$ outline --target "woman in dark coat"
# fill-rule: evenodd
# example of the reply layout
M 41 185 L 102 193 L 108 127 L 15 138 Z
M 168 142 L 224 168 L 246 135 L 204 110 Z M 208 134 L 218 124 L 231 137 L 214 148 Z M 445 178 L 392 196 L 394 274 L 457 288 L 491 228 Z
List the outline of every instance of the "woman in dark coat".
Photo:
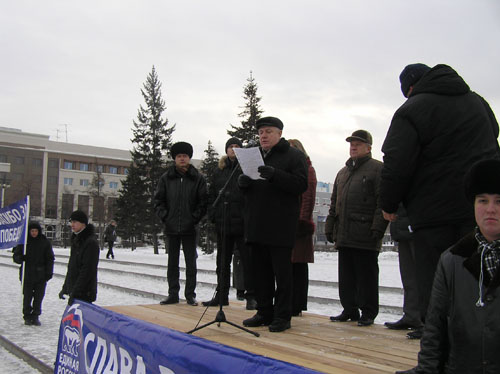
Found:
M 13 261 L 21 265 L 20 272 L 20 280 L 23 281 L 22 277 L 23 263 L 25 263 L 23 289 L 23 314 L 26 325 L 33 325 L 40 326 L 39 316 L 41 313 L 42 302 L 45 294 L 46 283 L 53 277 L 54 255 L 51 243 L 42 233 L 41 226 L 36 222 L 30 222 L 28 226 L 28 238 L 26 246 L 26 253 L 24 253 L 24 245 L 19 245 L 14 248 L 13 253 Z
M 500 211 L 500 160 L 485 160 L 474 164 L 466 177 L 466 195 L 473 204 L 477 227 L 471 232 L 442 254 L 437 268 L 418 359 L 418 366 L 410 370 L 396 373 L 415 373 L 492 374 L 500 373 Z
M 300 212 L 297 229 L 295 244 L 292 250 L 292 280 L 293 284 L 292 303 L 292 316 L 296 316 L 300 315 L 302 311 L 307 310 L 308 286 L 309 279 L 308 272 L 308 263 L 314 263 L 314 247 L 313 238 L 315 227 L 312 217 L 315 204 L 316 190 L 317 181 L 315 170 L 301 142 L 296 139 L 288 139 L 291 146 L 298 149 L 305 154 L 308 167 L 308 187 L 301 197 Z

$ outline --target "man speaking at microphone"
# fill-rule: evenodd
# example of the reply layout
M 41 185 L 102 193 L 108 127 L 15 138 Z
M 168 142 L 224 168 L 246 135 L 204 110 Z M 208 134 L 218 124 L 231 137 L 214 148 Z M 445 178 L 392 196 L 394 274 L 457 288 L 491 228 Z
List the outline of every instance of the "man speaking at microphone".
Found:
M 263 117 L 256 122 L 259 137 L 260 149 L 265 165 L 259 167 L 258 170 L 262 179 L 254 180 L 245 174 L 239 175 L 238 184 L 245 196 L 244 217 L 245 227 L 244 234 L 246 243 L 252 248 L 254 270 L 256 273 L 255 294 L 257 302 L 257 313 L 251 318 L 244 320 L 243 324 L 248 327 L 269 326 L 270 332 L 280 332 L 290 328 L 292 291 L 292 272 L 291 255 L 300 208 L 300 196 L 307 188 L 307 176 L 308 168 L 304 154 L 293 147 L 282 136 L 283 124 L 280 119 L 273 117 Z

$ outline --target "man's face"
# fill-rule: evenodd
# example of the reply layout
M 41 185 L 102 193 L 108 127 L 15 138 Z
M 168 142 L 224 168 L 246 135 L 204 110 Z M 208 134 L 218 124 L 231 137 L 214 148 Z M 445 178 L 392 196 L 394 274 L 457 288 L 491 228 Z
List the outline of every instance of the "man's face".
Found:
M 83 223 L 78 221 L 72 220 L 70 223 L 72 231 L 76 233 L 79 232 L 84 229 L 86 225 Z
M 31 228 L 33 229 L 30 229 L 30 236 L 34 238 L 36 238 L 38 236 L 39 232 L 39 230 L 35 228 Z
M 258 130 L 260 144 L 263 149 L 267 151 L 269 150 L 278 143 L 281 137 L 282 131 L 276 127 L 272 126 L 261 126 Z
M 480 194 L 475 197 L 474 208 L 476 222 L 483 236 L 490 242 L 497 239 L 500 239 L 500 194 L 488 194 Z
M 350 142 L 350 157 L 354 159 L 360 158 L 365 156 L 369 154 L 371 151 L 371 145 L 362 141 L 354 140 Z
M 175 158 L 175 163 L 176 167 L 183 168 L 187 167 L 189 165 L 190 161 L 190 157 L 186 154 L 177 154 Z
M 240 148 L 238 144 L 231 144 L 227 149 L 227 155 L 230 159 L 234 159 L 235 157 L 234 147 L 235 148 Z

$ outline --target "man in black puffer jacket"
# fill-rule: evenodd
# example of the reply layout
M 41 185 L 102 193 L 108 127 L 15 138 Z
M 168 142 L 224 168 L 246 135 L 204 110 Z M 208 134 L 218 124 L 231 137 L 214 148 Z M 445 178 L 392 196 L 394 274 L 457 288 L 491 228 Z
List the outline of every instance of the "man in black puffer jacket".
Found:
M 64 299 L 64 295 L 69 295 L 68 305 L 72 305 L 75 299 L 78 299 L 90 303 L 94 302 L 97 297 L 97 273 L 99 257 L 99 246 L 95 234 L 95 230 L 93 225 L 88 223 L 88 217 L 83 211 L 77 210 L 70 215 L 71 228 L 73 232 L 71 238 L 71 249 L 65 281 L 59 295 L 60 299 Z
M 179 142 L 172 145 L 170 152 L 175 163 L 161 176 L 154 197 L 154 206 L 156 213 L 164 224 L 168 242 L 168 262 L 167 277 L 169 288 L 169 297 L 159 303 L 163 305 L 178 303 L 180 286 L 179 281 L 179 258 L 181 243 L 183 249 L 186 266 L 186 272 L 185 297 L 188 304 L 193 306 L 197 305 L 195 289 L 197 272 L 196 263 L 196 226 L 206 213 L 207 201 L 206 183 L 204 178 L 190 162 L 194 151 L 190 143 Z
M 24 255 L 24 245 L 19 245 L 14 248 L 13 253 L 13 261 L 21 265 L 20 272 L 20 279 L 22 282 L 23 264 L 25 264 L 23 290 L 23 314 L 26 325 L 33 325 L 40 326 L 39 316 L 42 311 L 42 303 L 45 293 L 46 283 L 53 277 L 54 255 L 51 243 L 42 233 L 42 229 L 38 222 L 30 222 L 28 226 L 28 238 L 26 248 L 26 252 Z
M 448 65 L 437 65 L 431 68 L 423 64 L 413 64 L 407 66 L 400 75 L 401 89 L 407 100 L 395 113 L 382 148 L 384 155 L 381 186 L 382 209 L 387 220 L 395 221 L 398 204 L 402 201 L 407 211 L 415 237 L 417 276 L 421 301 L 420 310 L 424 321 L 435 271 L 440 254 L 473 228 L 474 224 L 472 212 L 461 190 L 464 174 L 478 160 L 500 157 L 497 139 L 499 132 L 498 124 L 487 102 L 480 96 L 472 91 L 460 76 Z

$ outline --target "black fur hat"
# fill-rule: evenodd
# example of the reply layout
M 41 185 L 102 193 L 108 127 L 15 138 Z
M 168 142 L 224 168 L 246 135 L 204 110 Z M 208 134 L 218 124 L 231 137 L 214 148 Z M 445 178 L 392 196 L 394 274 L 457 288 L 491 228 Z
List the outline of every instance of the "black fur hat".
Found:
M 235 144 L 239 146 L 241 149 L 242 145 L 242 141 L 235 137 L 232 137 L 226 142 L 225 147 L 225 151 L 227 155 L 227 150 L 229 146 Z
M 88 224 L 88 218 L 86 214 L 82 211 L 81 210 L 77 210 L 73 212 L 72 213 L 70 217 L 70 221 L 77 221 L 82 223 L 86 225 Z
M 431 68 L 424 64 L 420 63 L 411 64 L 406 66 L 400 74 L 399 78 L 401 85 L 401 90 L 404 96 L 407 97 L 407 94 L 411 86 L 412 86 L 418 82 L 424 74 L 428 72 Z
M 189 156 L 189 158 L 192 158 L 193 153 L 193 149 L 192 145 L 186 142 L 177 142 L 171 146 L 170 152 L 172 159 L 176 159 L 174 158 L 179 154 L 185 154 Z
M 280 119 L 275 117 L 263 117 L 256 121 L 256 128 L 258 129 L 263 126 L 269 126 L 276 127 L 281 130 L 283 130 L 284 125 Z
M 465 188 L 465 193 L 469 201 L 474 202 L 475 197 L 479 194 L 483 193 L 500 194 L 500 160 L 488 159 L 490 160 L 482 160 L 475 163 L 467 173 L 464 180 Z

